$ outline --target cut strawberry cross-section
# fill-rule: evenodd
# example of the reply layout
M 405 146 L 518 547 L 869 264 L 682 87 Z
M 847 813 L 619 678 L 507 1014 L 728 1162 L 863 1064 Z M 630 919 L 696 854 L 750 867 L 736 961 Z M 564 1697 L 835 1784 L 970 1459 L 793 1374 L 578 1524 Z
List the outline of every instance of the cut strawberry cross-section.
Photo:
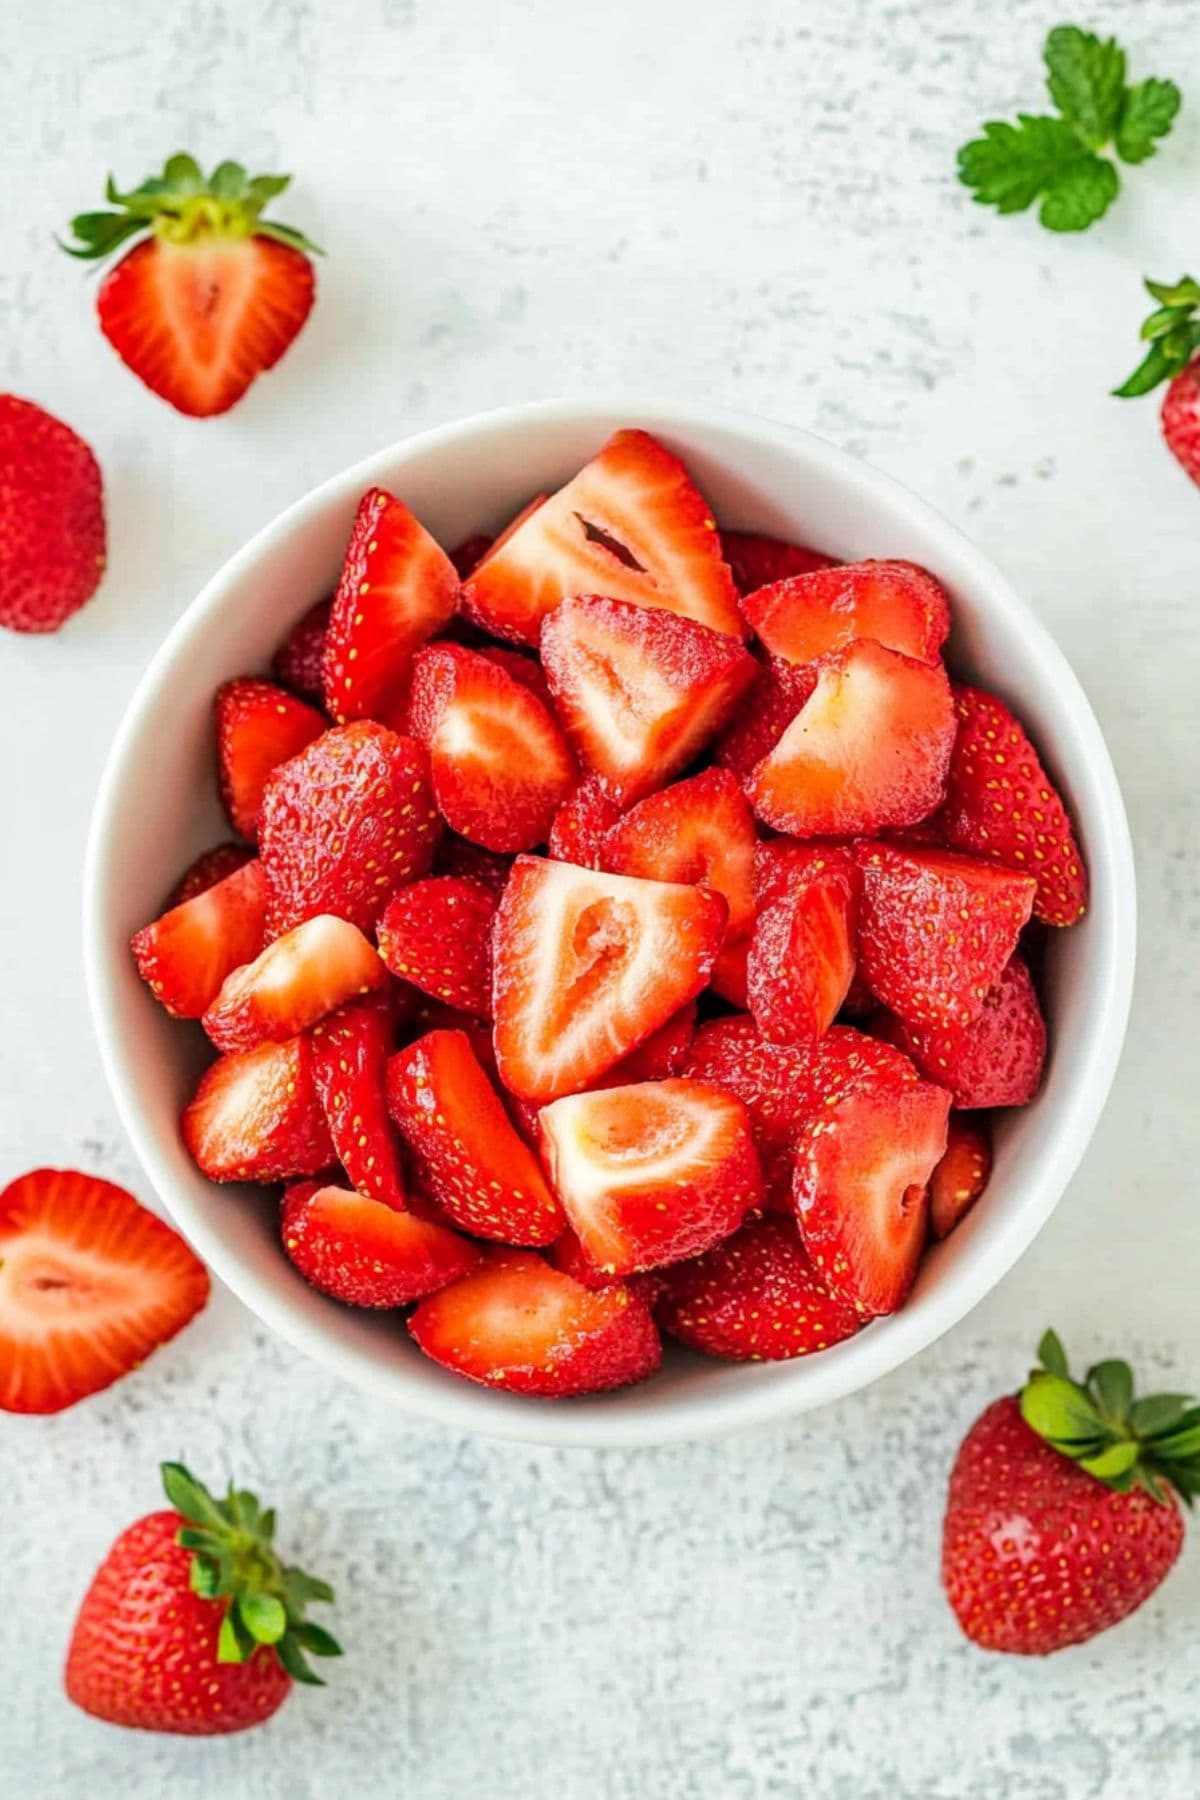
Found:
M 480 1252 L 469 1240 L 443 1226 L 391 1208 L 342 1186 L 309 1183 L 296 1184 L 285 1194 L 281 1223 L 282 1244 L 290 1260 L 314 1287 L 346 1304 L 372 1308 L 398 1308 L 436 1291 L 473 1270 L 481 1260 Z
M 563 1213 L 528 1146 L 520 1139 L 463 1031 L 436 1029 L 393 1057 L 387 1067 L 388 1103 L 392 1116 L 412 1151 L 425 1186 L 454 1222 L 471 1233 L 510 1244 L 537 1245 L 551 1243 L 564 1226 Z
M 932 575 L 914 564 L 901 561 L 867 561 L 798 574 L 763 587 L 747 596 L 742 609 L 758 637 L 768 650 L 794 664 L 804 664 L 845 647 L 855 639 L 869 639 L 922 662 L 934 663 L 950 629 L 950 609 L 945 591 Z
M 545 842 L 556 812 L 578 781 L 575 762 L 558 723 L 526 679 L 519 679 L 484 653 L 441 642 L 422 650 L 415 659 L 408 718 L 411 733 L 429 749 L 436 804 L 449 826 L 462 836 L 499 853 L 528 849 Z
M 768 1206 L 791 1213 L 792 1145 L 796 1130 L 812 1107 L 817 1072 L 811 1052 L 764 1040 L 752 1019 L 739 1017 L 705 1022 L 697 1031 L 684 1073 L 718 1084 L 742 1100 L 748 1110 L 764 1170 Z
M 400 500 L 378 487 L 367 492 L 360 503 L 334 600 L 325 646 L 324 681 L 326 706 L 337 723 L 369 717 L 401 728 L 414 651 L 450 620 L 459 589 L 459 577 L 449 557 Z
M 256 858 L 170 910 L 134 935 L 131 946 L 139 972 L 166 1010 L 178 1017 L 199 1018 L 208 1010 L 229 973 L 257 957 L 263 945 L 267 904 L 266 882 L 260 864 Z
M 662 1290 L 655 1303 L 655 1314 L 664 1332 L 706 1355 L 735 1360 L 785 1360 L 825 1350 L 856 1333 L 864 1322 L 849 1304 L 830 1295 L 815 1272 L 792 1220 L 770 1217 L 750 1221 L 740 1231 L 698 1259 L 671 1268 L 661 1275 Z
M 956 725 L 948 678 L 941 667 L 926 664 L 863 639 L 821 661 L 815 690 L 750 779 L 747 792 L 760 818 L 776 829 L 797 836 L 848 835 L 915 823 L 936 809 L 943 796 Z
M 890 1047 L 846 1027 L 834 1027 L 817 1050 L 817 1094 L 796 1135 L 793 1197 L 804 1245 L 822 1282 L 866 1318 L 894 1312 L 903 1302 L 916 1274 L 928 1230 L 928 1180 L 945 1150 L 950 1097 L 944 1090 L 922 1080 L 909 1060 Z
M 600 593 L 697 619 L 718 631 L 740 636 L 743 629 L 737 609 L 732 576 L 722 556 L 720 539 L 708 505 L 693 484 L 683 463 L 644 431 L 620 430 L 565 487 L 538 506 L 486 555 L 464 587 L 461 604 L 468 617 L 496 636 L 536 645 L 542 619 L 568 595 Z
M 907 1054 L 928 1078 L 949 1089 L 959 1110 L 1024 1105 L 1035 1096 L 1041 1081 L 1047 1046 L 1046 1026 L 1028 968 L 1019 955 L 1012 956 L 995 987 L 988 992 L 979 1016 L 968 1025 L 947 1027 L 911 1026 L 890 1015 L 884 1015 L 877 1033 Z
M 859 939 L 859 970 L 876 998 L 911 1026 L 963 1026 L 977 1018 L 1015 948 L 1020 932 L 1030 916 L 1036 884 L 1034 879 L 964 855 L 934 850 L 901 850 L 877 842 L 855 846 L 864 877 Z
M 484 1019 L 491 1017 L 491 930 L 499 896 L 480 882 L 448 876 L 435 876 L 402 889 L 389 903 L 378 928 L 379 953 L 392 972 L 430 996 Z
M 0 1192 L 0 1411 L 30 1414 L 55 1413 L 104 1388 L 140 1365 L 157 1347 L 175 1336 L 205 1304 L 210 1290 L 208 1274 L 180 1236 L 123 1189 L 101 1179 L 73 1171 L 39 1169 L 19 1177 Z
M 744 597 L 763 587 L 790 577 L 833 566 L 835 559 L 808 546 L 757 533 L 724 530 L 721 534 L 722 549 L 731 571 L 738 594 Z
M 719 766 L 727 768 L 744 784 L 761 761 L 768 756 L 811 695 L 817 680 L 817 668 L 790 664 L 778 658 L 768 658 L 759 668 L 747 696 L 713 746 L 713 760 Z
M 204 1072 L 195 1095 L 183 1114 L 182 1133 L 186 1147 L 200 1170 L 214 1181 L 272 1182 L 316 1174 L 335 1162 L 334 1147 L 315 1083 L 312 1048 L 308 1038 L 298 1037 L 281 1044 L 268 1043 L 251 1050 L 222 1056 Z
M 747 1211 L 763 1200 L 763 1177 L 746 1108 L 737 1098 L 713 1084 L 690 1079 L 667 1079 L 565 1097 L 542 1109 L 540 1117 L 547 1167 L 571 1225 L 591 1257 L 606 1273 L 625 1274 L 680 1260 L 709 1248 L 738 1227 Z
M 398 1210 L 405 1207 L 405 1191 L 400 1159 L 386 1105 L 385 1072 L 394 1037 L 394 1003 L 391 995 L 383 994 L 339 1008 L 314 1027 L 311 1036 L 314 1077 L 338 1159 L 355 1187 L 365 1196 Z
M 758 846 L 755 859 L 758 906 L 747 959 L 747 990 L 750 1010 L 763 1037 L 776 1041 L 804 1046 L 814 1044 L 831 1025 L 845 999 L 854 976 L 861 877 L 851 852 L 841 848 L 770 843 Z
M 411 1334 L 422 1351 L 433 1360 L 473 1381 L 527 1395 L 562 1397 L 617 1388 L 650 1376 L 661 1363 L 661 1344 L 649 1310 L 641 1298 L 622 1285 L 593 1291 L 533 1253 L 511 1252 L 419 1303 L 408 1324 Z
M 388 972 L 376 951 L 357 927 L 333 915 L 323 914 L 310 919 L 267 946 L 254 961 L 230 973 L 202 1020 L 210 1038 L 223 1051 L 247 1050 L 264 1041 L 281 1041 L 299 1033 L 351 998 L 360 997 L 388 984 Z
M 583 1088 L 643 1042 L 705 987 L 724 931 L 727 912 L 724 898 L 706 889 L 599 873 L 547 860 L 521 856 L 516 862 L 495 920 L 493 988 L 496 1056 L 502 1080 L 514 1094 L 545 1101 Z
M 604 597 L 582 596 L 567 600 L 547 619 L 542 632 L 542 658 L 556 707 L 571 740 L 586 766 L 601 776 L 613 798 L 624 807 L 672 778 L 717 734 L 753 680 L 759 667 L 740 642 L 693 620 Z
M 245 838 L 256 840 L 264 787 L 274 770 L 304 749 L 327 729 L 327 721 L 320 712 L 284 689 L 257 678 L 244 677 L 225 683 L 217 692 L 214 703 L 220 792 L 227 816 L 235 831 Z
M 705 886 L 724 895 L 728 906 L 727 934 L 734 939 L 748 929 L 754 917 L 754 857 L 756 832 L 753 817 L 736 778 L 725 769 L 710 769 L 641 800 L 608 832 L 604 840 L 604 867 L 618 874 Z

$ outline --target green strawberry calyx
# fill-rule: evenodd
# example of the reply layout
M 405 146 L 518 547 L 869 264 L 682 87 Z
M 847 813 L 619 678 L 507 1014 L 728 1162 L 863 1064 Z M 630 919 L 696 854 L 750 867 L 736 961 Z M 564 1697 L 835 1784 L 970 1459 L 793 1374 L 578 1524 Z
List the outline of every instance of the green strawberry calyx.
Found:
M 298 229 L 261 217 L 269 203 L 290 186 L 291 175 L 249 175 L 241 164 L 222 161 L 207 178 L 192 155 L 179 151 L 168 158 L 160 175 L 150 177 L 129 192 L 121 193 L 110 173 L 104 195 L 114 210 L 83 212 L 70 221 L 75 243 L 58 242 L 68 254 L 84 260 L 103 258 L 131 239 L 148 232 L 166 243 L 188 247 L 208 240 L 235 240 L 264 235 L 308 255 L 323 253 Z
M 1200 1406 L 1193 1396 L 1171 1393 L 1135 1398 L 1133 1374 L 1126 1362 L 1109 1358 L 1090 1367 L 1082 1383 L 1072 1379 L 1062 1343 L 1053 1330 L 1047 1330 L 1038 1346 L 1039 1366 L 1031 1373 L 1019 1396 L 1022 1418 L 1039 1436 L 1111 1489 L 1124 1493 L 1140 1487 L 1159 1503 L 1170 1504 L 1173 1488 L 1190 1508 L 1200 1488 Z
M 1188 275 L 1172 285 L 1145 279 L 1144 286 L 1157 305 L 1141 326 L 1140 337 L 1149 347 L 1142 361 L 1124 383 L 1112 391 L 1116 397 L 1139 397 L 1180 373 L 1200 351 L 1200 283 Z
M 230 1487 L 225 1498 L 218 1501 L 180 1462 L 164 1462 L 160 1468 L 167 1499 L 184 1520 L 175 1540 L 192 1554 L 189 1584 L 196 1595 L 225 1605 L 216 1654 L 220 1663 L 245 1663 L 262 1647 L 272 1648 L 286 1672 L 301 1684 L 324 1685 L 308 1663 L 306 1654 L 326 1658 L 342 1654 L 336 1638 L 304 1615 L 309 1601 L 334 1602 L 334 1591 L 325 1583 L 283 1563 L 274 1547 L 275 1514 L 261 1508 L 255 1495 Z

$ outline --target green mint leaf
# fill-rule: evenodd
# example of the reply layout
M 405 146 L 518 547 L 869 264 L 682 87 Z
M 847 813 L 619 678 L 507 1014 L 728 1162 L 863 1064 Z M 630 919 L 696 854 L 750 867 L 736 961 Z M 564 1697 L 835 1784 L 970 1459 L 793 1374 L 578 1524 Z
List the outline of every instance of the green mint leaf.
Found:
M 1071 232 L 1083 230 L 1102 217 L 1119 192 L 1119 178 L 1114 165 L 1095 155 L 1087 155 L 1083 159 L 1064 168 L 1049 185 L 1039 213 L 1040 222 L 1048 229 L 1058 232 Z
M 1123 1427 L 1133 1400 L 1134 1386 L 1132 1371 L 1125 1361 L 1110 1358 L 1095 1365 L 1087 1373 L 1086 1384 L 1110 1423 Z
M 1056 1332 L 1052 1329 L 1047 1329 L 1039 1343 L 1037 1352 L 1040 1363 L 1048 1373 L 1069 1379 L 1069 1362 L 1063 1345 Z
M 966 144 L 958 153 L 959 178 L 974 191 L 976 203 L 996 206 L 1001 215 L 1027 210 L 1067 168 L 1090 159 L 1066 120 L 1021 113 L 1018 126 L 997 120 L 984 123 L 983 137 Z
M 1070 25 L 1052 29 L 1043 48 L 1051 97 L 1086 149 L 1097 150 L 1112 138 L 1122 112 L 1126 66 L 1125 55 L 1113 39 L 1102 41 L 1095 35 Z
M 1115 147 L 1122 160 L 1130 164 L 1140 164 L 1155 154 L 1155 140 L 1167 136 L 1181 107 L 1181 93 L 1174 83 L 1150 78 L 1127 90 L 1115 130 Z

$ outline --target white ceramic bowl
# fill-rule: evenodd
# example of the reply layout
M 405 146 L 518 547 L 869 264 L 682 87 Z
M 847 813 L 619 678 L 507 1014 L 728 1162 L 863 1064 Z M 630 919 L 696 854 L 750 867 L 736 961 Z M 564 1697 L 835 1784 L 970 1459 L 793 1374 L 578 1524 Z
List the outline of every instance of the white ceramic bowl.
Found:
M 621 400 L 508 408 L 435 429 L 372 456 L 296 503 L 223 566 L 173 629 L 138 688 L 113 746 L 95 805 L 84 883 L 86 969 L 96 1028 L 117 1107 L 151 1182 L 198 1253 L 253 1311 L 296 1347 L 403 1409 L 459 1428 L 556 1445 L 639 1446 L 711 1434 L 805 1411 L 852 1392 L 903 1363 L 964 1316 L 1012 1267 L 1056 1205 L 1092 1134 L 1116 1067 L 1127 1018 L 1135 953 L 1135 883 L 1127 824 L 1113 766 L 1088 701 L 1054 641 L 991 563 L 931 508 L 888 477 L 808 434 L 731 412 Z M 137 977 L 127 946 L 131 932 L 156 915 L 181 868 L 204 847 L 228 835 L 215 796 L 211 718 L 212 692 L 224 678 L 263 668 L 289 625 L 334 583 L 359 496 L 373 483 L 395 490 L 444 544 L 503 524 L 533 492 L 561 485 L 618 426 L 642 425 L 683 455 L 723 524 L 810 540 L 844 559 L 893 555 L 924 563 L 947 584 L 954 602 L 953 669 L 1006 695 L 1027 725 L 1076 817 L 1092 879 L 1092 907 L 1079 927 L 1055 935 L 1047 969 L 1053 1055 L 1037 1103 L 1002 1119 L 991 1186 L 976 1212 L 928 1258 L 905 1310 L 823 1354 L 794 1362 L 731 1366 L 669 1348 L 665 1369 L 654 1381 L 610 1395 L 553 1403 L 499 1394 L 462 1381 L 420 1356 L 399 1320 L 346 1310 L 309 1289 L 278 1249 L 273 1204 L 254 1189 L 213 1186 L 193 1168 L 179 1137 L 178 1117 L 208 1056 L 199 1028 L 171 1021 Z

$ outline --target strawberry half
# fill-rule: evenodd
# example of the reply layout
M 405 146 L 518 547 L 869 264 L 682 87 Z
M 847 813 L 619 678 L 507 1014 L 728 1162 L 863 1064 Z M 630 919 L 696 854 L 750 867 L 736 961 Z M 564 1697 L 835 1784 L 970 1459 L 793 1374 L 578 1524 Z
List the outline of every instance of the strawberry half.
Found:
M 510 1252 L 418 1304 L 408 1327 L 419 1348 L 434 1361 L 473 1381 L 527 1395 L 564 1397 L 620 1387 L 652 1375 L 661 1363 L 661 1343 L 645 1301 L 621 1285 L 593 1291 L 533 1253 Z
M 696 619 L 716 631 L 742 636 L 732 580 L 710 510 L 682 462 L 644 431 L 620 430 L 566 486 L 540 504 L 486 555 L 462 590 L 461 606 L 469 618 L 496 636 L 536 646 L 542 619 L 567 596 L 593 592 Z
M 817 669 L 810 667 L 790 664 L 778 658 L 769 658 L 759 668 L 746 699 L 713 744 L 713 760 L 719 766 L 728 768 L 744 785 L 760 761 L 768 756 L 812 694 L 817 682 Z
M 490 850 L 509 853 L 545 843 L 558 808 L 578 783 L 576 765 L 558 723 L 525 678 L 520 680 L 484 653 L 441 642 L 420 651 L 415 660 L 408 714 L 409 731 L 428 748 L 438 809 L 453 830 Z
M 273 937 L 320 913 L 333 913 L 367 932 L 373 929 L 394 890 L 429 872 L 437 839 L 438 815 L 433 803 L 427 755 L 418 743 L 372 722 L 360 721 L 330 730 L 272 776 L 265 791 L 260 824 L 260 853 L 269 891 L 269 931 Z
M 851 852 L 837 847 L 812 847 L 771 843 L 758 846 L 755 861 L 758 906 L 747 957 L 747 991 L 749 1008 L 762 1035 L 777 1042 L 808 1046 L 823 1036 L 842 1006 L 854 977 L 861 877 Z
M 912 1027 L 964 1026 L 977 1019 L 1015 949 L 1020 932 L 1030 916 L 1036 884 L 1033 879 L 966 856 L 931 849 L 904 851 L 879 843 L 863 843 L 854 850 L 864 875 L 859 938 L 859 970 L 875 997 Z
M 348 1305 L 371 1308 L 398 1308 L 440 1289 L 479 1265 L 480 1252 L 469 1240 L 438 1224 L 392 1208 L 344 1187 L 310 1182 L 292 1186 L 284 1196 L 281 1224 L 283 1248 L 293 1264 L 316 1289 Z
M 167 898 L 166 905 L 168 910 L 180 906 L 215 886 L 229 875 L 244 867 L 255 858 L 254 849 L 248 845 L 231 843 L 217 845 L 199 855 L 183 873 Z
M 454 611 L 460 580 L 449 557 L 401 501 L 380 488 L 372 488 L 360 501 L 333 603 L 325 645 L 324 688 L 326 706 L 337 723 L 368 717 L 402 729 L 413 656 L 417 649 L 447 623 Z
M 272 660 L 272 671 L 279 684 L 318 706 L 324 706 L 324 669 L 326 636 L 332 609 L 332 600 L 321 600 L 301 616 L 278 648 Z
M 464 1032 L 435 1030 L 391 1058 L 386 1072 L 389 1110 L 415 1157 L 423 1182 L 451 1220 L 472 1234 L 511 1244 L 540 1245 L 553 1241 L 564 1225 L 563 1213 L 528 1146 L 519 1138 Z
M 711 992 L 742 1014 L 749 1011 L 749 954 L 751 939 L 748 935 L 733 941 L 726 937 L 714 963 L 710 981 Z
M 315 1175 L 335 1162 L 335 1151 L 315 1084 L 312 1048 L 308 1038 L 299 1037 L 282 1044 L 266 1043 L 252 1050 L 222 1056 L 206 1070 L 181 1120 L 184 1143 L 201 1172 L 217 1182 L 247 1181 L 264 1183 Z
M 946 1147 L 950 1094 L 922 1080 L 909 1060 L 890 1047 L 846 1027 L 835 1027 L 823 1040 L 816 1055 L 818 1096 L 796 1133 L 793 1198 L 803 1241 L 818 1276 L 830 1290 L 866 1318 L 894 1312 L 902 1305 L 913 1282 L 926 1240 L 928 1220 L 927 1184 Z
M 607 1273 L 625 1274 L 674 1262 L 707 1249 L 731 1233 L 763 1196 L 763 1177 L 746 1108 L 737 1098 L 711 1083 L 671 1078 L 564 1097 L 543 1109 L 540 1118 L 546 1164 L 569 1221 L 591 1259 Z
M 761 820 L 776 829 L 795 836 L 850 835 L 914 823 L 935 810 L 943 797 L 956 724 L 949 683 L 944 671 L 862 639 L 818 663 L 816 687 L 771 752 L 750 776 L 747 792 Z
M 670 780 L 716 735 L 754 679 L 758 666 L 739 641 L 694 620 L 595 595 L 566 599 L 544 623 L 541 645 L 543 664 L 560 718 L 583 763 L 601 777 L 614 799 L 624 807 Z
M 971 1024 L 946 1027 L 908 1026 L 898 1018 L 886 1017 L 880 1034 L 910 1057 L 927 1077 L 950 1091 L 958 1109 L 1022 1106 L 1034 1098 L 1040 1085 L 1047 1048 L 1047 1030 L 1030 973 L 1019 955 L 1014 954 L 985 998 L 981 1012 Z
M 641 800 L 605 835 L 602 866 L 614 873 L 707 887 L 723 895 L 728 905 L 727 934 L 734 938 L 748 929 L 754 918 L 755 824 L 736 778 L 724 769 L 710 769 Z
M 798 1125 L 810 1114 L 816 1092 L 817 1067 L 811 1052 L 763 1040 L 751 1018 L 736 1017 L 705 1022 L 697 1029 L 684 1073 L 716 1084 L 742 1100 L 748 1111 L 764 1170 L 767 1205 L 791 1214 L 793 1141 Z
M 101 282 L 96 303 L 101 329 L 124 362 L 148 387 L 185 415 L 209 416 L 229 410 L 257 377 L 280 359 L 303 326 L 315 298 L 314 245 L 293 228 L 260 218 L 270 201 L 289 185 L 290 176 L 249 176 L 239 164 L 223 161 L 206 180 L 193 157 L 180 153 L 169 158 L 161 174 L 127 194 L 118 194 L 110 178 L 107 198 L 119 210 L 78 214 L 71 222 L 77 243 L 62 246 L 84 260 L 102 258 L 145 230 L 154 234 L 126 253 Z
M 498 896 L 476 881 L 444 876 L 413 883 L 392 897 L 378 927 L 379 953 L 392 973 L 447 1004 L 487 1020 L 491 1015 L 491 934 Z
M 180 1236 L 119 1186 L 79 1172 L 39 1169 L 15 1179 L 0 1194 L 0 1411 L 29 1414 L 51 1414 L 105 1388 L 140 1365 L 156 1348 L 176 1335 L 205 1304 L 210 1290 L 208 1274 Z
M 986 1120 L 964 1119 L 959 1113 L 951 1112 L 948 1123 L 946 1150 L 933 1171 L 929 1182 L 931 1224 L 934 1238 L 945 1239 L 971 1209 L 986 1187 L 992 1164 L 991 1134 Z
M 314 1082 L 326 1117 L 336 1155 L 353 1185 L 363 1196 L 400 1211 L 405 1208 L 405 1189 L 399 1156 L 387 1110 L 385 1073 L 394 1038 L 394 1008 L 391 996 L 385 994 L 341 1007 L 313 1028 L 311 1040 Z
M 740 1231 L 701 1257 L 665 1271 L 654 1311 L 664 1332 L 708 1356 L 736 1360 L 786 1360 L 824 1350 L 856 1333 L 864 1322 L 849 1304 L 830 1295 L 820 1282 L 792 1221 L 771 1217 L 749 1221 Z
M 247 1050 L 264 1041 L 282 1041 L 307 1029 L 344 1002 L 365 995 L 387 984 L 389 974 L 377 953 L 357 927 L 333 915 L 323 914 L 308 920 L 268 945 L 253 962 L 230 973 L 202 1021 L 211 1041 L 224 1051 Z
M 912 563 L 900 561 L 866 561 L 797 574 L 747 595 L 742 609 L 756 635 L 772 654 L 794 664 L 807 663 L 842 649 L 855 640 L 868 639 L 923 663 L 935 663 L 950 628 L 950 610 L 945 590 L 927 571 Z
M 809 547 L 762 534 L 726 530 L 721 533 L 722 551 L 731 571 L 738 595 L 743 598 L 759 589 L 790 577 L 833 566 L 836 559 Z
M 565 863 L 520 856 L 501 901 L 495 923 L 493 991 L 497 1065 L 506 1088 L 525 1098 L 547 1100 L 582 1089 L 635 1049 L 705 987 L 724 929 L 727 910 L 723 898 L 703 888 L 591 872 Z
M 938 816 L 946 844 L 1036 876 L 1035 917 L 1050 925 L 1067 926 L 1079 921 L 1087 907 L 1088 883 L 1084 861 L 1065 806 L 1050 781 L 1023 727 L 998 697 L 977 688 L 955 686 L 954 702 L 959 724 L 947 780 L 946 802 Z
M 200 1018 L 214 1001 L 228 975 L 257 956 L 263 946 L 268 892 L 260 862 L 255 859 L 175 906 L 133 936 L 131 947 L 140 975 L 166 1010 L 177 1017 Z
M 0 627 L 20 632 L 45 633 L 56 631 L 94 595 L 106 565 L 106 532 L 102 472 L 89 445 L 67 424 L 31 402 L 10 394 L 0 394 Z
M 603 846 L 606 835 L 621 817 L 621 808 L 608 792 L 601 778 L 589 774 L 556 812 L 548 840 L 548 855 L 553 859 L 595 870 L 603 868 Z
M 214 700 L 220 794 L 230 824 L 239 835 L 252 841 L 256 839 L 264 787 L 272 772 L 324 733 L 328 724 L 321 713 L 278 686 L 253 677 L 241 677 L 219 687 Z

